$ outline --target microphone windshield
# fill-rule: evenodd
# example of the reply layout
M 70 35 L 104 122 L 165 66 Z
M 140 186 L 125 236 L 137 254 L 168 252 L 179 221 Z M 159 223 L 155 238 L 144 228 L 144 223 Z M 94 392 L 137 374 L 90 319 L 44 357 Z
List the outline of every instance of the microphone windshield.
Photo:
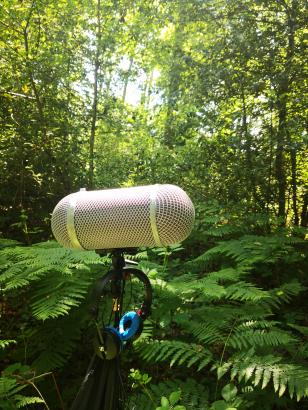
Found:
M 56 206 L 52 214 L 51 223 L 52 231 L 57 241 L 66 248 L 77 249 L 98 250 L 105 249 L 165 246 L 180 242 L 190 234 L 193 226 L 195 213 L 192 202 L 186 193 L 180 188 L 174 185 L 164 184 L 144 186 L 90 191 L 84 189 L 63 198 Z

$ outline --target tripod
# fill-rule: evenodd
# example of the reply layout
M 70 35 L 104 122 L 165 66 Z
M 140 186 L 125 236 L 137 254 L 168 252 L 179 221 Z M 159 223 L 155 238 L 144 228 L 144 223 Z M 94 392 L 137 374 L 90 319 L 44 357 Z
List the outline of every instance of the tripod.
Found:
M 98 335 L 96 340 L 95 353 L 92 358 L 82 384 L 70 410 L 125 410 L 126 398 L 125 389 L 122 380 L 120 368 L 120 355 L 121 351 L 130 347 L 134 338 L 138 337 L 142 331 L 144 320 L 149 316 L 152 300 L 152 288 L 148 277 L 140 270 L 130 266 L 126 266 L 126 263 L 132 264 L 135 262 L 129 261 L 125 261 L 124 254 L 124 250 L 116 250 L 112 251 L 112 267 L 103 277 L 98 280 L 93 293 L 93 303 L 91 309 L 91 315 L 94 317 Z M 130 313 L 130 317 L 134 317 L 138 316 L 138 328 L 132 337 L 126 338 L 133 325 L 129 320 L 126 320 L 123 331 L 119 333 L 121 322 L 126 315 L 121 319 L 124 307 L 125 291 L 126 284 L 129 280 L 132 284 L 132 278 L 137 279 L 143 286 L 143 298 L 142 302 L 134 316 L 134 311 Z M 100 302 L 107 292 L 112 298 L 112 309 L 107 326 L 107 328 L 103 320 L 102 326 L 98 321 L 100 312 Z M 113 315 L 113 327 L 110 327 L 110 322 Z

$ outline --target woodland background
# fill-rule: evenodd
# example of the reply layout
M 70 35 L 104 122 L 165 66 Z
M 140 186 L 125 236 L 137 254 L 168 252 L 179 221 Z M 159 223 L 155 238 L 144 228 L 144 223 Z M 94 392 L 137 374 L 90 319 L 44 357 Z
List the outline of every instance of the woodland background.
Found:
M 108 267 L 108 257 L 100 259 L 96 254 L 66 251 L 51 240 L 50 213 L 62 197 L 83 187 L 90 189 L 160 183 L 176 183 L 188 192 L 196 206 L 196 223 L 193 233 L 185 243 L 165 249 L 142 250 L 134 257 L 151 278 L 155 293 L 155 306 L 142 338 L 135 344 L 131 355 L 124 356 L 123 372 L 132 410 L 176 408 L 221 410 L 232 409 L 307 409 L 308 382 L 307 311 L 307 242 L 305 238 L 308 219 L 307 162 L 307 62 L 304 44 L 307 16 L 304 0 L 36 0 L 1 0 L 0 7 L 0 220 L 1 349 L 0 407 L 6 410 L 24 407 L 55 410 L 69 407 L 80 384 L 92 352 L 87 312 L 87 295 L 93 283 Z

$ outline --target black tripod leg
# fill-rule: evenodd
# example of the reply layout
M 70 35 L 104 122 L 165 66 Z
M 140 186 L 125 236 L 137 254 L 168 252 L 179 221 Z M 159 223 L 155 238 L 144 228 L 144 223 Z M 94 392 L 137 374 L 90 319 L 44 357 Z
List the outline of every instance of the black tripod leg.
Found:
M 119 370 L 119 357 L 112 360 L 103 360 L 94 354 L 91 361 L 85 377 L 77 395 L 70 410 L 122 410 L 123 389 Z

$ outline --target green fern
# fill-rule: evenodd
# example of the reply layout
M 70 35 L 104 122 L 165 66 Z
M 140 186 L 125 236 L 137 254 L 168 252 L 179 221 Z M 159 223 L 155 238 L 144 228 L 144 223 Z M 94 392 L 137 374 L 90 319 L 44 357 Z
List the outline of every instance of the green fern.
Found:
M 254 387 L 259 386 L 263 389 L 272 381 L 274 389 L 280 397 L 285 393 L 287 389 L 291 398 L 296 396 L 297 400 L 308 396 L 308 369 L 295 364 L 283 363 L 281 357 L 270 355 L 260 357 L 254 354 L 254 349 L 242 354 L 238 354 L 234 356 L 222 366 L 213 366 L 212 369 L 217 369 L 217 376 L 219 380 L 229 370 L 231 380 L 237 379 L 239 382 L 252 383 Z
M 98 276 L 102 276 L 105 270 L 104 266 L 110 259 L 99 257 L 95 252 L 83 252 L 66 250 L 54 242 L 47 242 L 28 247 L 21 246 L 12 248 L 7 247 L 1 251 L 0 256 L 4 262 L 1 267 L 0 280 L 7 296 L 6 305 L 14 304 L 16 312 L 20 309 L 18 305 L 20 296 L 27 299 L 32 311 L 32 317 L 41 321 L 31 322 L 31 329 L 24 328 L 23 338 L 19 346 L 20 350 L 26 342 L 28 347 L 28 360 L 32 360 L 32 365 L 38 370 L 46 371 L 63 367 L 75 348 L 81 334 L 81 327 L 88 327 L 88 315 L 84 308 L 78 310 L 85 299 L 90 287 Z M 81 318 L 85 316 L 85 321 Z
M 220 242 L 216 247 L 212 248 L 194 260 L 193 263 L 201 264 L 205 265 L 215 260 L 223 255 L 234 261 L 240 266 L 250 266 L 259 262 L 274 263 L 281 259 L 290 252 L 294 251 L 292 246 L 296 244 L 304 244 L 304 240 L 298 237 L 286 236 L 276 236 L 245 235 L 239 239 L 233 239 L 228 241 Z
M 222 298 L 240 301 L 253 301 L 255 302 L 269 297 L 269 293 L 248 282 L 236 280 L 240 277 L 240 274 L 227 268 L 220 276 L 218 272 L 202 277 L 197 277 L 194 275 L 189 275 L 182 281 L 179 279 L 172 281 L 168 284 L 168 288 L 172 289 L 175 291 L 181 291 L 183 295 L 187 294 L 190 295 L 194 293 L 194 291 L 201 291 L 207 299 L 220 299 Z M 237 283 L 227 285 L 218 284 L 224 281 L 232 281 Z
M 16 344 L 17 342 L 14 340 L 11 339 L 7 340 L 0 340 L 0 347 L 1 349 L 5 349 L 8 346 L 12 344 Z
M 17 400 L 16 407 L 19 408 L 25 407 L 32 404 L 42 403 L 46 403 L 45 402 L 42 398 L 33 396 L 27 396 L 15 395 L 14 399 Z
M 306 381 L 307 373 L 305 367 L 286 359 L 292 355 L 284 352 L 295 352 L 300 358 L 305 358 L 305 350 L 302 346 L 301 334 L 296 336 L 294 332 L 285 330 L 286 324 L 281 316 L 276 320 L 272 320 L 276 310 L 284 304 L 289 303 L 306 288 L 295 279 L 292 283 L 285 283 L 278 287 L 266 290 L 256 285 L 250 278 L 257 274 L 259 266 L 269 275 L 275 264 L 301 263 L 302 258 L 295 248 L 304 246 L 302 239 L 280 233 L 274 236 L 247 235 L 240 238 L 222 242 L 185 266 L 186 271 L 171 280 L 165 281 L 156 294 L 157 305 L 160 306 L 157 326 L 153 334 L 154 340 L 148 340 L 138 345 L 137 349 L 140 356 L 147 361 L 158 363 L 167 362 L 182 369 L 192 366 L 198 370 L 202 370 L 202 358 L 198 357 L 198 348 L 201 354 L 209 352 L 206 363 L 219 363 L 214 365 L 220 378 L 230 369 L 232 379 L 242 384 L 250 383 L 251 389 L 267 388 L 269 375 L 280 398 L 288 389 L 291 399 L 295 393 L 298 399 L 306 396 Z M 245 397 L 238 397 L 236 402 L 240 406 L 249 406 L 249 392 L 245 392 Z M 245 355 L 250 348 L 253 348 L 248 360 Z M 168 319 L 172 331 L 168 332 Z M 206 272 L 214 266 L 217 270 Z M 187 346 L 186 340 L 190 340 L 190 347 Z M 161 333 L 165 339 L 159 341 Z M 174 338 L 175 333 L 177 340 L 168 340 Z M 218 270 L 217 265 L 223 267 Z M 282 358 L 283 351 L 286 357 Z
M 67 315 L 60 317 L 55 320 L 48 320 L 36 327 L 31 336 L 31 340 L 40 340 L 40 343 L 35 343 L 32 347 L 32 353 L 33 359 L 32 366 L 39 372 L 44 372 L 49 371 L 63 367 L 67 362 L 75 348 L 81 336 L 82 329 L 88 326 L 89 317 L 87 313 L 84 309 L 74 309 L 69 316 Z M 88 337 L 93 338 L 93 332 L 89 331 Z
M 15 240 L 9 239 L 0 238 L 0 249 L 3 249 L 7 247 L 11 247 L 21 245 L 21 243 Z
M 6 261 L 0 275 L 0 282 L 4 286 L 3 291 L 7 293 L 18 288 L 26 288 L 33 282 L 30 302 L 34 316 L 38 319 L 44 320 L 68 314 L 72 307 L 79 306 L 87 293 L 89 286 L 94 282 L 94 277 L 91 273 L 90 266 L 94 264 L 99 265 L 103 265 L 109 260 L 106 258 L 102 258 L 93 252 L 70 251 L 61 247 L 54 242 L 46 242 L 29 247 L 7 248 L 2 251 L 1 255 Z
M 233 348 L 238 349 L 246 349 L 251 347 L 264 346 L 275 346 L 288 345 L 297 341 L 295 337 L 284 331 L 276 329 L 266 330 L 252 329 L 244 331 L 239 331 L 241 332 L 235 330 L 233 335 L 229 338 L 228 342 Z
M 145 344 L 138 343 L 137 347 L 137 351 L 139 351 L 142 358 L 147 361 L 160 362 L 168 361 L 171 367 L 174 365 L 184 365 L 189 368 L 193 365 L 197 365 L 197 371 L 199 371 L 205 367 L 212 359 L 212 354 L 202 346 L 191 343 L 187 343 L 179 341 L 160 340 L 162 341 L 154 340 L 156 341 L 149 341 Z
M 57 272 L 67 276 L 73 275 L 76 270 L 90 271 L 88 265 L 95 264 L 105 264 L 108 258 L 101 258 L 93 252 L 87 252 L 68 250 L 60 246 L 54 242 L 47 242 L 27 247 L 7 248 L 1 251 L 1 257 L 5 262 L 1 270 L 0 279 L 4 292 L 26 286 L 32 282 L 40 280 L 46 275 Z
M 208 393 L 205 386 L 190 378 L 188 378 L 184 381 L 179 379 L 170 380 L 166 380 L 157 384 L 153 384 L 147 385 L 147 392 L 143 391 L 132 394 L 129 400 L 129 405 L 128 403 L 129 410 L 155 410 L 159 404 L 161 396 L 169 396 L 173 391 L 181 390 L 181 403 L 185 406 L 187 410 L 204 410 L 208 405 Z

